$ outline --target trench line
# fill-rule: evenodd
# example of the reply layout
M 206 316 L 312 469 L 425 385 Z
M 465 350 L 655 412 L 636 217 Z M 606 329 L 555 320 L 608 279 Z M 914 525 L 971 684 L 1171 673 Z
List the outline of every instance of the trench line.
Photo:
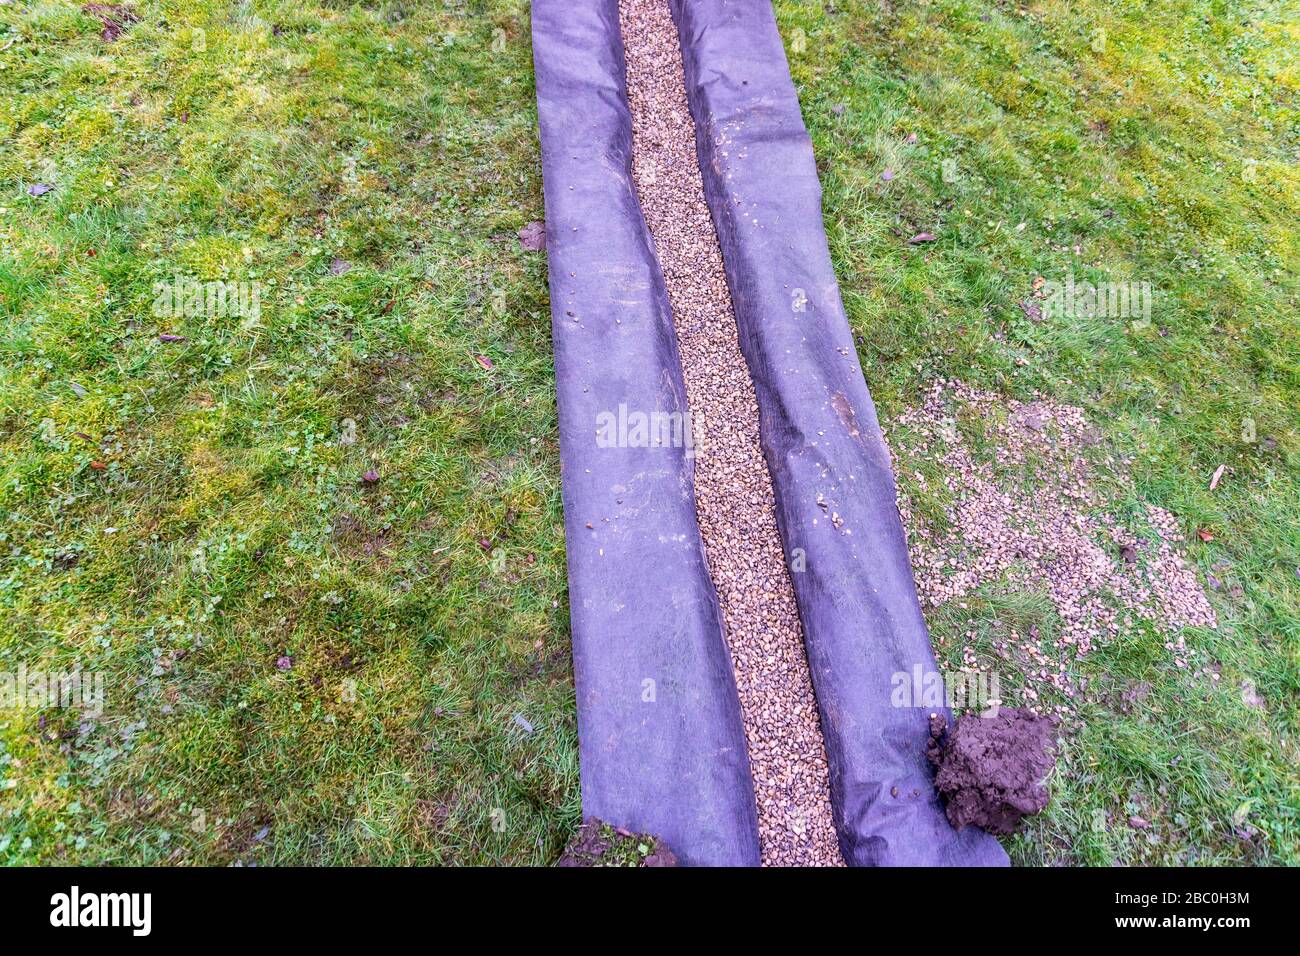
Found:
M 695 125 L 688 106 L 677 30 L 665 0 L 619 0 L 633 138 L 633 179 L 667 284 L 693 425 L 700 433 L 695 456 L 695 502 L 704 549 L 718 597 L 741 706 L 755 789 L 762 865 L 843 865 L 831 815 L 827 759 L 793 592 L 777 528 L 773 487 L 760 447 L 758 410 L 753 384 L 739 344 L 736 322 L 713 220 L 705 200 L 695 146 Z

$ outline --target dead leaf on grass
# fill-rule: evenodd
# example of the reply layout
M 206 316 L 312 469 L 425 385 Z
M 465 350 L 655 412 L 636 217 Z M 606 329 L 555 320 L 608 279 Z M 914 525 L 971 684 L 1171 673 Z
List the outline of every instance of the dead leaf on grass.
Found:
M 543 221 L 532 221 L 518 231 L 518 238 L 521 249 L 528 251 L 541 251 L 545 249 L 546 240 L 545 225 Z

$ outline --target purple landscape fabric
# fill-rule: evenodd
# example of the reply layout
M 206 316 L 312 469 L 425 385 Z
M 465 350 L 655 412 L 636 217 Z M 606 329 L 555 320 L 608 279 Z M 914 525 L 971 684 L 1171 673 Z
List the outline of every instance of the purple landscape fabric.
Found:
M 794 586 L 831 769 L 832 803 L 843 855 L 850 865 L 1006 865 L 1007 857 L 995 838 L 973 827 L 958 833 L 946 820 L 924 754 L 928 714 L 944 708 L 895 707 L 891 700 L 896 675 L 936 669 L 912 576 L 890 464 L 839 294 L 821 219 L 821 194 L 812 149 L 768 0 L 671 0 L 682 43 L 688 98 L 696 123 L 705 191 L 719 235 L 743 349 L 757 391 L 764 453 L 774 481 L 778 520 Z
M 662 838 L 686 864 L 757 865 L 759 855 L 753 790 L 733 675 L 695 518 L 691 458 L 681 443 L 637 448 L 597 440 L 601 418 L 687 410 L 667 294 L 630 177 L 631 137 L 616 0 L 534 0 L 533 37 L 542 150 L 584 814 Z M 1004 865 L 1008 858 L 995 839 L 972 827 L 958 834 L 943 814 L 924 755 L 930 708 L 894 707 L 896 675 L 935 671 L 935 663 L 912 579 L 889 461 L 842 306 L 824 234 L 814 157 L 767 0 L 671 0 L 680 33 L 706 192 L 721 241 L 742 344 L 759 400 L 764 452 L 773 478 L 783 542 L 792 573 L 830 763 L 833 809 L 843 854 L 850 865 Z
M 692 461 L 685 447 L 601 447 L 596 432 L 603 416 L 685 412 L 686 404 L 675 336 L 662 274 L 630 179 L 631 130 L 625 92 L 624 63 L 616 0 L 535 0 L 531 10 L 546 212 L 546 235 L 561 446 L 562 475 L 584 815 L 661 838 L 683 863 L 698 865 L 758 865 L 759 855 L 756 809 L 740 711 L 717 601 L 708 573 L 695 516 Z

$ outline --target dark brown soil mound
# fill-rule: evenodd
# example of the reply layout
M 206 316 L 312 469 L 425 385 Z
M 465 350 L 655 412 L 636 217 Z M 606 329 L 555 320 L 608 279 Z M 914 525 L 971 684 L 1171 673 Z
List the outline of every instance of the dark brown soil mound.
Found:
M 678 862 L 674 854 L 656 838 L 648 835 L 636 834 L 622 828 L 617 828 L 594 818 L 589 818 L 580 828 L 555 865 L 562 867 L 645 867 L 677 866 Z
M 1055 731 L 1058 719 L 1016 708 L 1003 708 L 996 716 L 984 717 L 971 714 L 960 717 L 950 731 L 943 715 L 931 716 L 931 739 L 926 755 L 937 770 L 936 786 L 945 799 L 948 820 L 959 829 L 972 824 L 995 834 L 1013 834 L 1023 818 L 1042 811 L 1050 798 L 1044 781 L 1055 764 Z

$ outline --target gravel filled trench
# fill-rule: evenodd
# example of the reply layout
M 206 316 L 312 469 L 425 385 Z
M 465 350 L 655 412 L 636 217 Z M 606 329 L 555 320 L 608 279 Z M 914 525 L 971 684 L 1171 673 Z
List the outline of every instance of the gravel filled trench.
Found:
M 742 710 L 755 788 L 763 865 L 843 865 L 831 817 L 827 761 L 793 592 L 784 560 L 775 517 L 773 488 L 760 447 L 758 410 L 753 385 L 743 356 L 715 229 L 705 198 L 695 147 L 695 127 L 687 104 L 677 31 L 665 0 L 619 0 L 633 136 L 633 174 L 643 214 L 651 232 L 667 285 L 697 442 L 695 480 L 696 509 L 711 576 L 719 597 Z

